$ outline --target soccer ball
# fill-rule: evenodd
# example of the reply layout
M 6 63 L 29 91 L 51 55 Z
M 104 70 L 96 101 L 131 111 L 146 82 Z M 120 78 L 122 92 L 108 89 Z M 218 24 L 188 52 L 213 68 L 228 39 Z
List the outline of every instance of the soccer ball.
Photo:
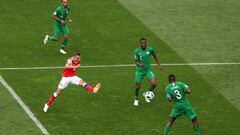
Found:
M 149 100 L 154 98 L 154 93 L 152 91 L 148 91 L 144 94 L 145 98 L 149 99 Z

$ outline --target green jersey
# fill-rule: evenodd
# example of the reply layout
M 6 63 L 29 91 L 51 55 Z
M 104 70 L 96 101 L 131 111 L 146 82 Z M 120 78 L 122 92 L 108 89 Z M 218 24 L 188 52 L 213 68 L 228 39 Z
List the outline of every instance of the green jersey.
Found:
M 53 15 L 58 17 L 60 20 L 64 20 L 65 22 L 67 15 L 68 17 L 69 11 L 70 13 L 70 8 L 68 7 L 64 8 L 63 6 L 61 6 L 57 7 L 58 8 L 54 11 Z M 60 22 L 56 20 L 55 19 L 55 23 L 60 24 Z
M 145 50 L 140 49 L 142 48 L 137 48 L 135 51 L 135 59 L 138 63 L 143 64 L 145 65 L 143 66 L 145 67 L 141 68 L 137 66 L 136 69 L 138 71 L 150 71 L 151 69 L 151 56 L 155 55 L 156 53 L 152 47 L 145 47 L 147 48 Z
M 179 108 L 178 107 L 182 108 L 182 107 L 186 108 L 191 107 L 191 106 L 186 96 L 185 95 L 185 91 L 189 89 L 187 85 L 181 82 L 175 82 L 171 84 L 170 84 L 166 87 L 166 91 L 167 97 L 172 99 L 174 104 L 174 108 L 175 107 Z

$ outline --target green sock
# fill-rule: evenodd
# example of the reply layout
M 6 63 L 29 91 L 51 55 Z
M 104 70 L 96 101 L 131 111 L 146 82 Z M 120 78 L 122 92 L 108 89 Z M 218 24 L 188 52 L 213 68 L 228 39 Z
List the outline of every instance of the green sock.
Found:
M 49 39 L 51 41 L 55 41 L 55 36 L 50 36 Z
M 63 40 L 61 43 L 62 46 L 66 47 L 68 42 L 68 40 Z
M 136 88 L 135 91 L 135 99 L 138 100 L 139 91 L 140 90 Z
M 170 130 L 171 126 L 167 126 L 164 128 L 164 132 L 163 135 L 168 135 L 168 134 Z
M 195 135 L 200 135 L 200 128 L 194 128 L 194 131 Z
M 149 91 L 153 91 L 154 90 L 156 86 L 153 86 L 151 85 L 148 90 Z

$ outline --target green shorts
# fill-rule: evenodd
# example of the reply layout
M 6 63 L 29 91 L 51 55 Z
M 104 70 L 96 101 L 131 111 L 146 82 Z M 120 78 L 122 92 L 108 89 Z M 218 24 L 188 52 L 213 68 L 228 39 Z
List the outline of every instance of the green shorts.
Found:
M 59 37 L 61 34 L 62 33 L 64 35 L 68 35 L 69 33 L 69 32 L 68 28 L 66 24 L 65 25 L 57 24 L 55 22 L 54 27 L 54 36 L 57 37 L 55 36 Z
M 197 116 L 193 108 L 192 107 L 180 108 L 176 108 L 174 106 L 170 115 L 170 117 L 177 117 L 175 118 L 179 117 L 183 114 L 190 120 L 192 120 Z
M 150 80 L 150 79 L 155 77 L 155 76 L 152 71 L 145 71 L 147 72 L 141 71 L 136 71 L 135 76 L 135 83 L 141 83 L 145 75 L 147 79 Z

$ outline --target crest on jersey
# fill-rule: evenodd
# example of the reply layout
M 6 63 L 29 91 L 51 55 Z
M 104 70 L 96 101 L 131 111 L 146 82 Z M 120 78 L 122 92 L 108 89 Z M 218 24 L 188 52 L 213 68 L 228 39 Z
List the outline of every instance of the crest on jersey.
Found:
M 148 55 L 151 53 L 148 51 L 145 53 Z

